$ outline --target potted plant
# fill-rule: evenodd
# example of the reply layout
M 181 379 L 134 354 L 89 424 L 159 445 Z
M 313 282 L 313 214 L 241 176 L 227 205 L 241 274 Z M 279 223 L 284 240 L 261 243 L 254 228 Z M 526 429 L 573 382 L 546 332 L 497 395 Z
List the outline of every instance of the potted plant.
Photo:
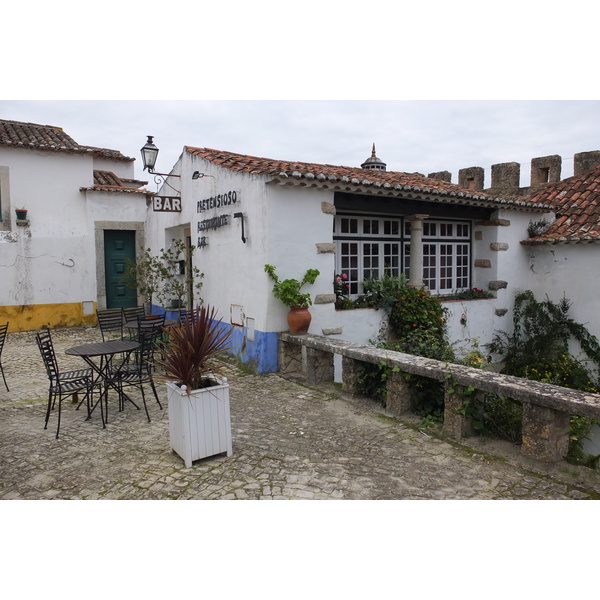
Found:
M 222 319 L 216 320 L 216 310 L 208 306 L 194 309 L 185 322 L 168 328 L 168 337 L 162 348 L 162 356 L 154 362 L 165 371 L 160 377 L 166 380 L 168 403 L 169 426 L 171 447 L 184 461 L 186 467 L 191 467 L 193 461 L 226 452 L 229 457 L 232 453 L 232 446 L 229 395 L 229 385 L 226 378 L 221 376 L 215 358 L 230 347 L 231 328 L 222 324 Z
M 27 218 L 28 210 L 23 208 L 18 208 L 16 209 L 15 210 L 16 214 L 16 218 L 19 220 L 26 220 Z
M 186 297 L 190 291 L 195 296 L 195 292 L 199 293 L 203 284 L 201 280 L 204 276 L 187 258 L 194 252 L 195 246 L 191 245 L 187 246 L 183 240 L 173 239 L 170 249 L 162 249 L 157 261 L 157 267 L 160 283 L 157 293 L 158 300 L 164 308 L 184 309 L 186 305 Z M 195 304 L 201 304 L 201 300 L 197 297 Z M 190 304 L 194 304 L 193 299 L 190 299 Z
M 147 248 L 142 256 L 138 257 L 135 261 L 129 259 L 125 259 L 125 271 L 123 281 L 129 289 L 136 290 L 136 294 L 146 297 L 145 310 L 147 315 L 152 315 L 152 305 L 153 297 L 157 292 L 160 281 L 157 258 L 152 255 L 150 248 Z
M 276 274 L 274 266 L 267 264 L 264 267 L 265 272 L 274 280 L 273 293 L 275 297 L 283 302 L 285 306 L 290 308 L 288 315 L 288 323 L 291 333 L 307 333 L 312 318 L 308 308 L 313 303 L 309 293 L 303 293 L 299 290 L 306 284 L 314 284 L 316 279 L 321 273 L 316 269 L 308 269 L 301 281 L 294 279 L 290 279 L 280 280 Z

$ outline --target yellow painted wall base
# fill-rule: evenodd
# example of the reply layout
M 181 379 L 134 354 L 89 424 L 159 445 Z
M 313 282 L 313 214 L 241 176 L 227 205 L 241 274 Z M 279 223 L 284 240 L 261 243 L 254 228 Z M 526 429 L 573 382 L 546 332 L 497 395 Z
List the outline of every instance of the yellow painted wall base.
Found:
M 94 310 L 93 314 L 83 314 L 83 303 L 78 303 L 49 304 L 27 305 L 0 306 L 0 325 L 9 322 L 9 331 L 33 331 L 47 328 L 87 326 L 94 326 L 98 323 L 95 312 L 98 303 L 93 302 Z

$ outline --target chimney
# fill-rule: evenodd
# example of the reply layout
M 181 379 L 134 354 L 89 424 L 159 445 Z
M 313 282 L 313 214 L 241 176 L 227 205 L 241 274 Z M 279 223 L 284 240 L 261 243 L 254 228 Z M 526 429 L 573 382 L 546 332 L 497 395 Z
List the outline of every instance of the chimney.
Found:
M 546 184 L 560 181 L 561 175 L 561 168 L 562 160 L 559 155 L 552 155 L 550 156 L 534 158 L 531 161 L 531 172 L 530 187 L 538 187 Z
M 481 167 L 472 167 L 459 170 L 458 185 L 462 188 L 474 191 L 483 191 L 484 187 L 484 169 Z
M 600 151 L 591 151 L 574 154 L 574 176 L 581 175 L 594 169 L 600 165 Z

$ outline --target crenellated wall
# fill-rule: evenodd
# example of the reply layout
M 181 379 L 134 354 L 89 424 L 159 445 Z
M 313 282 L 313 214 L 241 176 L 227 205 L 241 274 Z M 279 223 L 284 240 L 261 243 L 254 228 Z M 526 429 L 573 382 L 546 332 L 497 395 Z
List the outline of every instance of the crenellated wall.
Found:
M 520 187 L 521 164 L 514 162 L 499 163 L 491 166 L 491 184 L 489 188 L 484 187 L 485 172 L 483 168 L 477 166 L 460 169 L 458 175 L 458 186 L 475 191 L 481 191 L 497 197 L 512 198 L 526 195 L 549 183 L 554 183 L 561 180 L 562 157 L 556 155 L 532 158 L 530 169 L 530 185 L 526 187 Z M 590 151 L 575 154 L 573 158 L 574 162 L 574 177 L 589 171 L 600 165 L 600 151 Z M 429 173 L 429 177 L 450 181 L 450 174 L 447 170 L 437 173 Z

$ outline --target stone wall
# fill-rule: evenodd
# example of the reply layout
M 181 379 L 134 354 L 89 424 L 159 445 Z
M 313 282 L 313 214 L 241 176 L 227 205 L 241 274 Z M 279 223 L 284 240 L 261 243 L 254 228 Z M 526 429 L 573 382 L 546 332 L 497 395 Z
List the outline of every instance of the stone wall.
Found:
M 307 355 L 305 372 L 308 383 L 333 382 L 333 354 L 342 355 L 342 388 L 345 393 L 358 394 L 357 376 L 359 363 L 386 364 L 391 370 L 387 393 L 387 410 L 398 417 L 412 409 L 410 391 L 402 376 L 403 372 L 445 382 L 444 432 L 456 437 L 469 435 L 470 423 L 460 410 L 464 400 L 460 389 L 472 388 L 477 393 L 492 393 L 523 401 L 522 454 L 545 461 L 555 461 L 563 459 L 567 453 L 570 415 L 584 416 L 596 419 L 600 417 L 600 395 L 588 393 L 516 377 L 374 347 L 356 344 L 309 334 L 299 335 L 280 333 L 279 340 L 280 372 L 289 374 L 301 371 L 303 347 Z

